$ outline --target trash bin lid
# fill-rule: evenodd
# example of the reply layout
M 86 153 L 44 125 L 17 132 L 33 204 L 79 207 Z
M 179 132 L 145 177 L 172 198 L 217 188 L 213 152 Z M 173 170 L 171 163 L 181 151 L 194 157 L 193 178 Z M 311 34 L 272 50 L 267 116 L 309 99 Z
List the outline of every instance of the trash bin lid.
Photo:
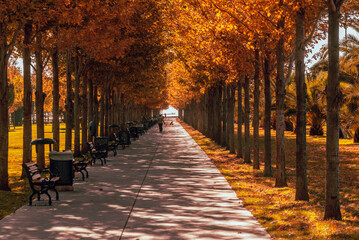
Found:
M 47 138 L 39 138 L 31 141 L 31 145 L 39 145 L 50 144 L 54 144 L 57 142 L 53 139 Z
M 72 161 L 73 159 L 73 153 L 70 151 L 62 152 L 53 151 L 49 152 L 49 159 L 52 160 L 56 160 L 60 161 L 58 160 L 67 161 L 65 160 Z

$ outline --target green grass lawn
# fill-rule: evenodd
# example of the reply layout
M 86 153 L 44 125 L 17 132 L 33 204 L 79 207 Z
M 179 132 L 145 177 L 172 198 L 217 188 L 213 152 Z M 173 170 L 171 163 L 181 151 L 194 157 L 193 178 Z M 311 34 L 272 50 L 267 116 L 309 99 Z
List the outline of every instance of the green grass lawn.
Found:
M 28 203 L 28 198 L 31 193 L 30 187 L 28 185 L 27 179 L 24 180 L 20 179 L 22 167 L 23 143 L 23 127 L 17 127 L 15 128 L 11 127 L 9 133 L 9 180 L 11 192 L 4 191 L 0 191 L 0 219 L 13 212 L 20 207 Z M 60 126 L 60 151 L 65 150 L 65 124 L 62 123 Z M 52 125 L 48 123 L 45 127 L 45 138 L 52 138 Z M 49 150 L 48 145 L 45 148 L 46 164 L 49 165 L 48 152 Z M 36 125 L 33 125 L 32 132 L 33 136 L 31 137 L 36 140 Z M 33 146 L 32 153 L 33 157 L 33 161 L 37 162 L 36 161 L 36 155 L 35 146 Z M 73 132 L 73 139 L 74 137 L 74 130 Z
M 263 176 L 264 140 L 264 131 L 260 129 L 260 150 L 261 170 L 253 170 L 251 165 L 243 164 L 243 159 L 239 159 L 203 135 L 186 124 L 181 123 L 212 160 L 225 177 L 236 193 L 239 199 L 243 200 L 244 206 L 250 211 L 275 239 L 346 239 L 359 239 L 359 145 L 353 143 L 352 139 L 346 140 L 340 139 L 340 198 L 343 221 L 322 220 L 324 215 L 325 171 L 325 137 L 317 137 L 307 136 L 308 182 L 309 186 L 310 202 L 295 201 L 295 154 L 296 150 L 295 135 L 291 132 L 286 132 L 286 160 L 288 183 L 288 187 L 282 188 L 274 188 L 275 178 L 268 178 Z M 273 170 L 275 175 L 275 131 L 272 131 L 272 156 Z

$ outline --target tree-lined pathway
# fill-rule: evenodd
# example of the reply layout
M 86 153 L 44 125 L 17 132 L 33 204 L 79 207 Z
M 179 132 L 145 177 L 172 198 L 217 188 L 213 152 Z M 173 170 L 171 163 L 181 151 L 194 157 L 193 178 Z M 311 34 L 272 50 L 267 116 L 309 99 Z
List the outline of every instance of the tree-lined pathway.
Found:
M 0 239 L 142 239 L 270 239 L 269 235 L 248 211 L 242 207 L 241 203 L 224 178 L 210 161 L 208 157 L 180 125 L 176 121 L 174 125 L 166 125 L 164 132 L 160 134 L 156 125 L 138 140 L 115 157 L 109 157 L 107 165 L 103 167 L 97 165 L 89 168 L 89 177 L 87 181 L 76 180 L 73 192 L 60 192 L 60 201 L 55 201 L 52 206 L 25 206 L 0 221 Z M 36 205 L 41 205 L 47 203 L 34 201 Z

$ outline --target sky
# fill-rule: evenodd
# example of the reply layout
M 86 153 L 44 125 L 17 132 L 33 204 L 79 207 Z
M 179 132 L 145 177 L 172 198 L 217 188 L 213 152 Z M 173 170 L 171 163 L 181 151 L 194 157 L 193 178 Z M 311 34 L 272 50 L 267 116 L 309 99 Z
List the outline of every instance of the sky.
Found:
M 308 54 L 308 56 L 305 61 L 306 63 L 306 68 L 308 69 L 318 60 L 313 59 L 313 55 L 319 52 L 321 48 L 323 45 L 327 45 L 327 39 L 319 41 L 318 42 L 314 47 L 312 50 L 312 53 Z M 345 35 L 345 29 L 341 27 L 339 36 L 340 40 L 344 39 Z M 347 31 L 347 34 L 356 34 L 356 33 L 353 29 L 349 28 Z

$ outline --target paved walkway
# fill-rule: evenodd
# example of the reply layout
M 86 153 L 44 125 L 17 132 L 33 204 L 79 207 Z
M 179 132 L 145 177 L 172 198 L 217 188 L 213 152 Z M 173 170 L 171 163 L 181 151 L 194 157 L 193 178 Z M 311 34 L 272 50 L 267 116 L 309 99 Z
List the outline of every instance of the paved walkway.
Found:
M 60 192 L 60 201 L 53 201 L 53 206 L 44 206 L 46 202 L 33 202 L 39 206 L 24 206 L 11 215 L 0 221 L 0 239 L 137 239 L 141 240 L 150 239 L 156 240 L 183 239 L 270 239 L 270 237 L 250 213 L 243 207 L 233 191 L 223 177 L 201 149 L 180 125 L 176 121 L 173 126 L 167 125 L 162 134 L 158 132 L 158 126 L 154 127 L 137 141 L 114 157 L 109 157 L 107 165 L 102 167 L 98 165 L 89 168 L 89 178 L 84 182 L 79 179 L 75 181 L 73 192 Z

